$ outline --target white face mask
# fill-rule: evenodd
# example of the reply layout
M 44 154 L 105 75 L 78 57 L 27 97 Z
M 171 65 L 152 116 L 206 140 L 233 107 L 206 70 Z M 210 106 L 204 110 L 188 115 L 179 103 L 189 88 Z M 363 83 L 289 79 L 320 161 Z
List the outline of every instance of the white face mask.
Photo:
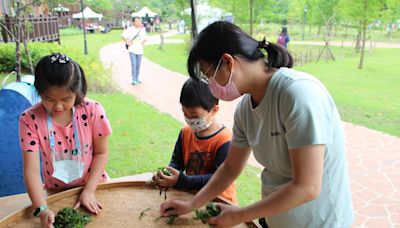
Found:
M 53 160 L 53 168 L 54 170 L 52 176 L 53 177 L 58 179 L 66 184 L 68 184 L 78 179 L 82 178 L 83 174 L 83 171 L 84 163 L 82 163 L 81 159 L 77 159 L 79 160 L 61 160 L 57 161 Z
M 211 122 L 207 124 L 204 118 L 189 118 L 185 117 L 185 120 L 189 126 L 193 129 L 194 132 L 200 132 L 208 128 L 211 124 Z

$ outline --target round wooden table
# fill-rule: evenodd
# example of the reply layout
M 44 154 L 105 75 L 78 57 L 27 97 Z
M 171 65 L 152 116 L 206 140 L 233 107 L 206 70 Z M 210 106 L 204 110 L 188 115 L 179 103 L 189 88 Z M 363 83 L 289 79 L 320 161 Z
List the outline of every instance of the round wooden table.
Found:
M 102 204 L 104 208 L 100 214 L 96 216 L 92 215 L 92 221 L 86 227 L 154 227 L 208 227 L 208 224 L 203 224 L 198 220 L 193 220 L 194 212 L 177 217 L 172 225 L 167 224 L 168 218 L 164 217 L 160 218 L 159 208 L 161 203 L 164 202 L 164 194 L 160 195 L 160 190 L 155 186 L 143 181 L 121 181 L 123 182 L 106 183 L 99 185 L 96 193 L 96 197 Z M 40 227 L 40 219 L 33 216 L 32 213 L 34 209 L 30 206 L 8 216 L 0 221 L 0 227 Z M 47 201 L 49 208 L 55 212 L 64 207 L 73 207 L 83 189 L 80 187 L 61 192 L 48 197 Z M 167 199 L 177 199 L 188 200 L 192 198 L 193 194 L 179 190 L 169 189 L 167 192 Z M 234 227 L 258 227 L 254 222 L 246 224 L 241 224 Z M 230 203 L 221 199 L 214 199 L 217 201 Z

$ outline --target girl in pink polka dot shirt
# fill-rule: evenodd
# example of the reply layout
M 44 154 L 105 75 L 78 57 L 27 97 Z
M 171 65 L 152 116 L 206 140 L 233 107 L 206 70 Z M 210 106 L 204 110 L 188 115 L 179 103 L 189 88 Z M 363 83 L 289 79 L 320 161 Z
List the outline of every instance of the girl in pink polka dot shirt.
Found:
M 53 227 L 54 213 L 47 205 L 43 188 L 41 173 L 44 181 L 44 189 L 49 190 L 60 190 L 80 186 L 85 186 L 74 208 L 82 206 L 94 214 L 98 214 L 102 208 L 101 203 L 95 199 L 95 191 L 99 183 L 108 179 L 105 169 L 108 157 L 108 137 L 112 131 L 103 107 L 95 101 L 85 98 L 87 87 L 84 73 L 80 65 L 64 54 L 57 53 L 42 58 L 38 63 L 35 70 L 35 87 L 41 97 L 42 101 L 21 114 L 19 124 L 20 143 L 23 151 L 24 167 L 24 177 L 26 188 L 33 205 L 36 209 L 34 215 L 41 218 L 42 227 Z

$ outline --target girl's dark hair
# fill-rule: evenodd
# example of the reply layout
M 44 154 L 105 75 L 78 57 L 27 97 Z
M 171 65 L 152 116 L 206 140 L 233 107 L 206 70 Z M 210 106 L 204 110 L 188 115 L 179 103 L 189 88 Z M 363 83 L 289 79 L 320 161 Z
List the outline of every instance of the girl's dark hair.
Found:
M 60 87 L 66 87 L 70 91 L 75 93 L 76 95 L 75 105 L 82 103 L 87 92 L 87 86 L 85 76 L 83 71 L 80 65 L 74 61 L 64 54 L 54 53 L 54 54 L 42 57 L 37 64 L 35 68 L 35 78 L 34 85 L 39 95 L 43 94 L 48 88 L 53 86 Z
M 203 82 L 200 80 L 193 80 L 192 78 L 188 78 L 185 82 L 182 88 L 180 96 L 180 102 L 182 106 L 190 108 L 201 107 L 209 112 L 211 111 L 214 106 L 218 104 L 218 99 L 213 96 L 207 84 Z
M 281 33 L 283 33 L 286 37 L 287 33 L 287 27 L 283 27 Z
M 293 67 L 293 59 L 287 49 L 277 44 L 267 42 L 266 40 L 258 41 L 254 39 L 237 26 L 229 22 L 222 21 L 218 21 L 209 25 L 201 31 L 198 37 L 194 42 L 189 55 L 187 65 L 189 75 L 196 80 L 198 79 L 199 69 L 198 65 L 199 59 L 214 65 L 214 69 L 221 56 L 225 53 L 243 58 L 249 61 L 254 61 L 265 58 L 265 54 L 261 51 L 261 47 L 267 51 L 268 68 Z

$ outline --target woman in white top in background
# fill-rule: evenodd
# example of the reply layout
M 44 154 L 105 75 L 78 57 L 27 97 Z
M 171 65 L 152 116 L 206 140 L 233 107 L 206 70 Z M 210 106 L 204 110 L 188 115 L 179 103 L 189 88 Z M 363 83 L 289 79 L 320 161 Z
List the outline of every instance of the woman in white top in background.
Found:
M 140 84 L 139 76 L 142 56 L 144 53 L 143 47 L 147 39 L 146 30 L 143 26 L 139 17 L 135 17 L 131 20 L 133 20 L 133 26 L 128 27 L 122 34 L 122 38 L 124 41 L 129 52 L 131 63 L 132 85 Z

